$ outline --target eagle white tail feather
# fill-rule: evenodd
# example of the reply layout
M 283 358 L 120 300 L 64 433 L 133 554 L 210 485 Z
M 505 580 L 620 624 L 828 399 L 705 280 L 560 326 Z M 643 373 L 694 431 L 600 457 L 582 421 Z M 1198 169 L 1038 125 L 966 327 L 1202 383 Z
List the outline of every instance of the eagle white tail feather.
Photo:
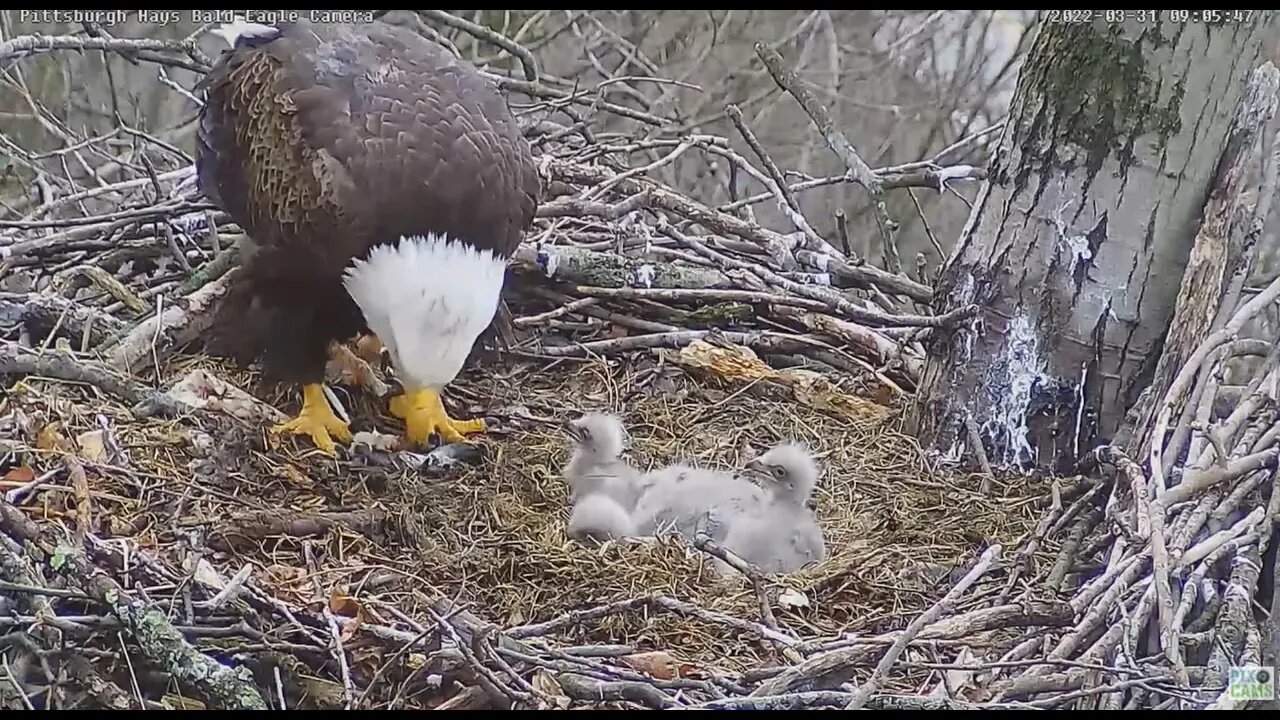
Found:
M 383 244 L 372 249 L 366 259 L 356 259 L 344 273 L 344 286 L 362 311 L 369 326 L 389 350 L 394 365 L 407 390 L 442 387 L 458 375 L 476 340 L 495 315 L 505 277 L 506 261 L 489 250 L 481 250 L 443 234 L 403 237 L 398 244 Z
M 271 39 L 279 35 L 280 29 L 274 26 L 248 22 L 236 18 L 233 22 L 221 24 L 210 32 L 223 38 L 231 48 L 235 48 L 239 39 Z

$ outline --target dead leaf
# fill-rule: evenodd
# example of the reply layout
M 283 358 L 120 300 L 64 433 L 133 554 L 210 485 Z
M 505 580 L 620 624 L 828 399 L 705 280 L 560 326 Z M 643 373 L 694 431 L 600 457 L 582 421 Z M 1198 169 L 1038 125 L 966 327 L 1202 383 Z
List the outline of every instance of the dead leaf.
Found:
M 104 463 L 108 461 L 108 456 L 105 441 L 105 432 L 100 429 L 81 433 L 75 440 L 80 449 L 80 456 L 92 463 Z
M 306 474 L 291 464 L 285 464 L 283 467 L 283 472 L 291 485 L 298 489 L 312 489 L 315 485 L 314 481 Z
M 383 344 L 375 334 L 369 333 L 360 336 L 354 343 L 354 351 L 357 356 L 366 362 L 375 365 L 380 364 L 382 360 Z
M 226 587 L 226 582 L 215 568 L 205 558 L 198 558 L 196 564 L 194 578 L 204 586 L 219 592 Z
M 75 501 L 76 521 L 76 533 L 80 539 L 93 530 L 92 523 L 93 507 L 88 478 L 81 463 L 68 455 L 66 463 Z
M 551 700 L 556 709 L 568 709 L 571 704 L 571 699 L 567 696 L 554 676 L 544 668 L 539 668 L 535 672 L 530 683 L 534 689 Z
M 4 480 L 24 484 L 34 481 L 37 476 L 33 469 L 26 465 L 22 465 L 11 468 L 4 474 Z
M 363 607 L 357 599 L 348 595 L 344 586 L 335 586 L 331 592 L 329 600 L 329 609 L 333 613 L 350 617 L 355 617 L 363 612 Z
M 664 651 L 652 651 L 650 652 L 628 655 L 621 658 L 622 662 L 638 672 L 644 673 L 655 679 L 670 680 L 679 677 L 679 664 L 671 655 Z
M 60 423 L 57 421 L 52 421 L 41 428 L 36 437 L 36 448 L 45 451 L 63 449 L 66 445 L 66 439 L 61 432 Z
M 858 421 L 881 422 L 890 414 L 890 409 L 865 398 L 848 394 L 817 372 L 798 368 L 776 370 L 765 363 L 749 348 L 731 343 L 697 340 L 676 352 L 668 352 L 664 355 L 685 368 L 740 384 L 766 380 L 789 388 L 794 398 L 800 403 L 818 409 L 832 411 Z
M 360 628 L 368 619 L 366 612 L 363 606 L 357 599 L 346 594 L 346 587 L 338 586 L 331 591 L 329 602 L 329 609 L 334 614 L 352 618 L 353 622 L 349 623 L 342 627 L 340 638 L 344 641 L 350 640 Z
M 351 654 L 351 667 L 362 670 L 366 676 L 373 676 L 384 662 L 386 651 L 383 647 L 375 645 L 368 645 L 352 649 Z
M 268 580 L 278 586 L 287 586 L 298 582 L 307 576 L 306 571 L 300 568 L 281 564 L 273 564 L 265 567 L 265 573 Z
M 810 604 L 809 600 L 805 594 L 793 588 L 788 587 L 778 596 L 777 601 L 778 606 L 785 610 L 793 610 L 799 608 L 809 608 Z
M 279 422 L 288 419 L 281 411 L 241 389 L 202 369 L 197 369 L 185 376 L 169 388 L 166 394 L 174 400 L 196 408 L 217 410 L 238 418 L 251 421 L 260 421 L 264 418 L 274 422 Z

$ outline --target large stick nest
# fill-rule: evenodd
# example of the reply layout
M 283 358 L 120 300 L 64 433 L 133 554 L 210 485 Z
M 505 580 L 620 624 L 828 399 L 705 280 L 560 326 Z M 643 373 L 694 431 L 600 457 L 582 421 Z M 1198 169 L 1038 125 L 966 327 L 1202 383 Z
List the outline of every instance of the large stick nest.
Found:
M 1179 698 L 1218 704 L 1227 666 L 1255 657 L 1260 630 L 1245 601 L 1219 588 L 1257 586 L 1261 529 L 1275 516 L 1268 497 L 1275 438 L 1259 430 L 1240 441 L 1246 450 L 1271 454 L 1228 477 L 1200 478 L 1180 504 L 1152 502 L 1146 472 L 1111 447 L 1094 453 L 1104 471 L 1070 479 L 996 477 L 938 468 L 897 426 L 897 412 L 919 381 L 928 336 L 961 328 L 974 309 L 934 317 L 927 283 L 872 266 L 820 238 L 797 208 L 792 194 L 823 183 L 857 182 L 872 192 L 982 178 L 981 170 L 933 161 L 870 170 L 837 132 L 847 174 L 790 185 L 732 107 L 728 114 L 757 156 L 748 160 L 715 136 L 596 138 L 582 121 L 559 126 L 537 111 L 586 105 L 659 126 L 663 121 L 547 81 L 502 81 L 541 100 L 528 127 L 550 191 L 506 291 L 517 335 L 507 353 L 478 353 L 448 394 L 456 415 L 485 414 L 492 430 L 470 447 L 411 454 L 386 441 L 400 426 L 386 412 L 384 372 L 362 341 L 335 355 L 330 379 L 362 443 L 329 460 L 298 438 L 270 439 L 263 427 L 298 408 L 289 388 L 259 391 L 254 374 L 202 356 L 198 339 L 236 263 L 235 226 L 191 191 L 189 166 L 135 177 L 75 202 L 51 200 L 0 220 L 4 288 L 0 288 L 0 372 L 8 381 L 0 413 L 0 629 L 0 707 L 482 707 L 933 708 L 987 706 L 1168 707 Z M 831 557 L 786 577 L 714 578 L 707 560 L 723 549 L 665 538 L 584 546 L 567 539 L 564 422 L 587 409 L 620 413 L 634 441 L 628 456 L 644 469 L 680 460 L 727 469 L 781 439 L 801 439 L 823 457 L 817 509 Z M 652 179 L 665 162 L 698 156 L 734 166 L 767 192 L 720 208 Z M 167 53 L 199 68 L 208 61 L 189 45 L 96 39 L 92 47 L 132 53 Z M 1161 656 L 1156 605 L 1174 576 L 1179 652 Z M 823 125 L 820 109 L 769 49 L 760 50 L 774 77 Z M 74 37 L 17 39 L 0 46 L 14 56 L 75 46 Z M 746 207 L 774 202 L 793 223 L 782 231 L 757 224 Z M 455 17 L 428 10 L 431 19 L 500 42 Z M 1255 427 L 1274 422 L 1274 404 L 1257 401 Z M 1170 545 L 1151 512 L 1170 509 Z

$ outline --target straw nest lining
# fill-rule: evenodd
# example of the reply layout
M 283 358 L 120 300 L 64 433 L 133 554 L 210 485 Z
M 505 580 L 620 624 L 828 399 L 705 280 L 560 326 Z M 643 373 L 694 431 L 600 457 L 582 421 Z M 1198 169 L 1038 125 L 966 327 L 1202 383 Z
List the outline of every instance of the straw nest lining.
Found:
M 113 463 L 124 462 L 128 469 L 92 471 L 90 510 L 66 493 L 40 498 L 46 519 L 87 512 L 105 537 L 130 537 L 139 547 L 182 567 L 193 535 L 209 543 L 211 563 L 228 579 L 247 563 L 265 591 L 300 606 L 338 592 L 422 618 L 424 603 L 449 597 L 488 622 L 507 628 L 550 621 L 568 612 L 659 593 L 725 616 L 759 622 L 759 602 L 749 584 L 715 581 L 700 552 L 669 537 L 656 544 L 580 545 L 566 538 L 567 494 L 560 473 L 569 451 L 560 423 L 587 409 L 618 411 L 632 436 L 631 459 L 643 469 L 682 459 L 711 467 L 741 466 L 744 443 L 759 451 L 783 439 L 799 439 L 824 456 L 817 511 L 832 555 L 826 562 L 788 577 L 773 592 L 789 587 L 802 593 L 809 607 L 774 609 L 780 621 L 803 637 L 882 632 L 903 624 L 896 619 L 931 605 L 950 583 L 935 588 L 911 571 L 923 565 L 961 566 L 988 542 L 1012 543 L 1036 522 L 1032 503 L 1045 489 L 1022 485 L 1008 497 L 983 496 L 969 479 L 936 473 L 922 461 L 914 442 L 888 428 L 855 424 L 763 393 L 694 380 L 676 367 L 645 361 L 590 361 L 548 366 L 541 362 L 488 366 L 470 371 L 453 396 L 485 398 L 531 420 L 512 421 L 478 441 L 487 456 L 481 465 L 443 474 L 371 468 L 355 460 L 333 464 L 312 453 L 306 439 L 287 438 L 274 451 L 261 445 L 261 428 L 234 420 L 214 429 L 215 447 L 199 439 L 204 432 L 158 419 L 133 419 L 104 397 L 84 399 L 82 389 L 30 380 L 10 401 L 26 416 L 37 447 L 56 436 L 71 439 L 107 427 Z M 756 632 L 727 633 L 724 623 L 677 613 L 630 612 L 566 628 L 566 642 L 665 650 L 688 662 L 733 673 L 760 666 L 773 651 Z M 361 431 L 376 421 L 383 432 L 395 432 L 394 420 L 376 416 L 378 403 L 359 391 L 341 394 Z M 179 375 L 199 365 L 231 378 L 236 373 L 201 359 L 174 364 Z M 293 410 L 297 400 L 274 398 L 282 409 Z

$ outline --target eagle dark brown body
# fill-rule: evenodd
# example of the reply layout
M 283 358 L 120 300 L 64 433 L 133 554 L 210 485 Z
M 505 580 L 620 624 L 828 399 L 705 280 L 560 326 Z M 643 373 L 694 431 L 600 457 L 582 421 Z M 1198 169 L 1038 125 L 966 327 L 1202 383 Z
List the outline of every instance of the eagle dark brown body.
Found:
M 275 38 L 242 38 L 218 62 L 201 84 L 208 90 L 198 129 L 197 175 L 202 190 L 246 231 L 254 247 L 218 310 L 210 334 L 209 350 L 246 364 L 261 359 L 265 381 L 314 385 L 322 382 L 329 341 L 347 339 L 369 326 L 343 284 L 343 272 L 377 245 L 438 232 L 507 258 L 515 251 L 536 210 L 541 184 L 532 155 L 501 95 L 475 68 L 410 30 L 379 22 L 353 26 L 299 22 L 279 25 Z

